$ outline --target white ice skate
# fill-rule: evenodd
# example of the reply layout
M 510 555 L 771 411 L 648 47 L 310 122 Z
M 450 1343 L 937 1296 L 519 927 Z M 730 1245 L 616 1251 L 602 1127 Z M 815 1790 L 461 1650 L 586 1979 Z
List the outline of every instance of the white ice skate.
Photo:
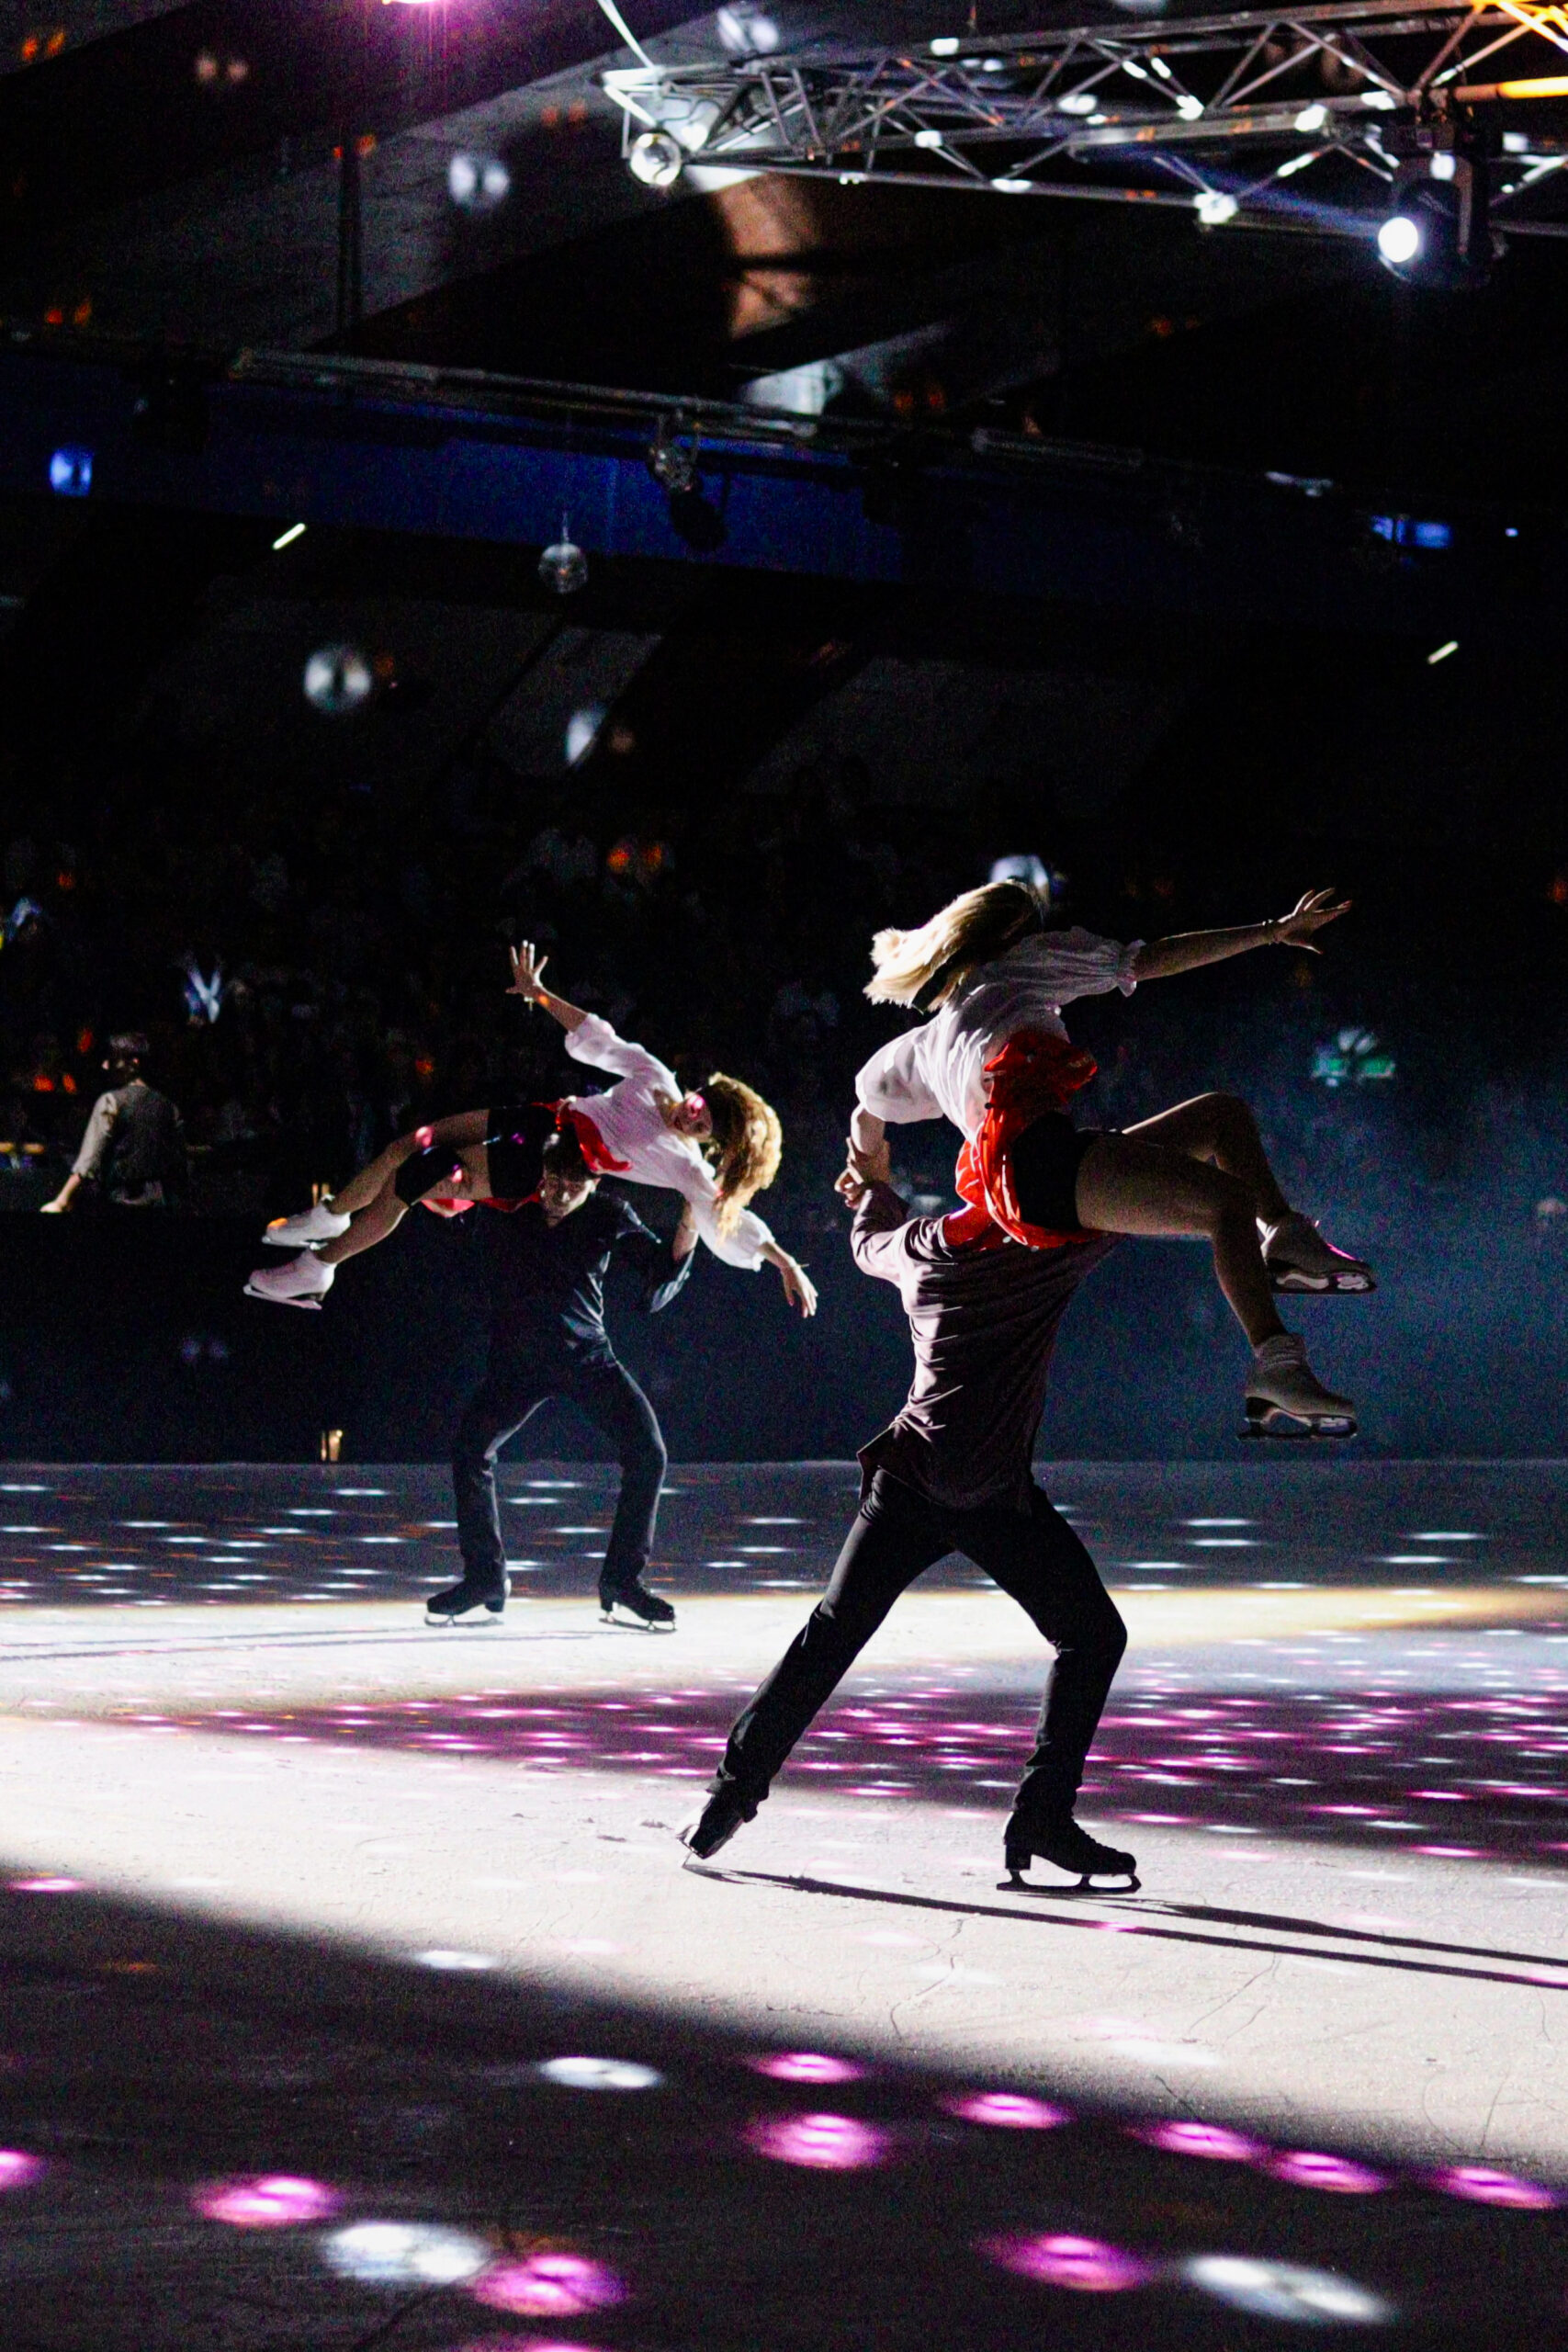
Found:
M 335 1268 L 323 1263 L 308 1250 L 281 1265 L 254 1270 L 244 1286 L 245 1295 L 264 1300 L 317 1310 L 334 1281 Z
M 337 1213 L 322 1202 L 293 1216 L 269 1221 L 263 1239 L 267 1246 L 294 1249 L 314 1247 L 340 1237 L 348 1229 L 351 1220 L 349 1215 Z
M 1356 1436 L 1358 1426 L 1352 1401 L 1326 1389 L 1310 1369 L 1303 1341 L 1296 1335 L 1282 1332 L 1265 1341 L 1256 1351 L 1247 1382 L 1244 1436 L 1293 1438 Z
M 1370 1265 L 1328 1244 L 1313 1220 L 1293 1210 L 1272 1227 L 1259 1219 L 1259 1232 L 1271 1287 L 1276 1293 L 1314 1295 L 1367 1294 L 1377 1288 Z

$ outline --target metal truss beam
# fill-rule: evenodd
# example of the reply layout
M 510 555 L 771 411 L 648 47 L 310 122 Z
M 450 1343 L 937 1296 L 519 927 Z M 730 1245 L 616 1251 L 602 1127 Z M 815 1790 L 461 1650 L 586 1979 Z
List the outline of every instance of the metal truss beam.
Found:
M 1568 6 L 1536 0 L 1316 0 L 1306 7 L 1252 9 L 1112 28 L 1100 24 L 1004 39 L 951 38 L 900 51 L 764 56 L 668 68 L 652 63 L 602 73 L 602 86 L 622 110 L 626 153 L 647 132 L 661 133 L 699 167 L 831 176 L 846 184 L 893 183 L 992 193 L 1193 205 L 1208 226 L 1246 214 L 1257 223 L 1356 235 L 1376 228 L 1382 193 L 1404 158 L 1450 141 L 1458 127 L 1479 118 L 1500 135 L 1494 219 L 1509 232 L 1558 231 L 1531 193 L 1568 161 Z

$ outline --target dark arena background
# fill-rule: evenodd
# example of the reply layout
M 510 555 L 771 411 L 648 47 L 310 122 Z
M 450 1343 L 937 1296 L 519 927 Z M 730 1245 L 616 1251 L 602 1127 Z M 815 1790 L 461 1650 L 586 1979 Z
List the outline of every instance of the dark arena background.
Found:
M 1568 2343 L 1568 15 L 1552 0 L 1338 0 L 1220 13 L 1186 0 L 5 0 L 0 8 L 0 2309 L 15 2352 L 947 2352 L 1348 2342 L 1526 2352 Z M 1249 1358 L 1201 1235 L 1123 1239 L 1069 1308 L 1053 1362 L 1034 1476 L 1100 1570 L 1130 1643 L 1086 1763 L 1078 1812 L 1126 1868 L 1003 1870 L 1003 1832 L 1052 1660 L 1033 1624 L 955 1547 L 897 1603 L 723 1855 L 681 1849 L 737 1717 L 821 1596 L 862 1490 L 857 1456 L 908 1389 L 911 1332 L 897 1289 L 857 1270 L 839 1180 L 859 1071 L 912 1017 L 866 998 L 873 936 L 1010 876 L 1066 924 L 1122 944 L 1278 921 L 1316 889 L 1351 902 L 1328 931 L 1066 1007 L 1099 1070 L 1074 1115 L 1112 1132 L 1211 1091 L 1248 1103 L 1283 1194 L 1375 1272 L 1375 1293 L 1280 1301 L 1359 1433 L 1295 1444 L 1243 1438 Z M 560 1236 L 550 1204 L 407 1217 L 300 1308 L 243 1287 L 296 1263 L 262 1236 L 449 1114 L 594 1093 L 557 1019 L 508 989 L 524 942 L 562 999 L 657 1054 L 681 1090 L 734 1071 L 777 1108 L 784 1158 L 756 1209 L 820 1294 L 816 1316 L 699 1242 L 682 1295 L 650 1320 L 629 1264 L 609 1274 L 608 1326 L 668 1451 L 648 1588 L 622 1575 L 616 1446 L 570 1402 L 549 1402 L 501 1455 L 502 1608 L 479 1605 L 466 1412 L 520 1305 L 518 1235 Z M 955 1213 L 954 1127 L 893 1125 L 894 1223 Z M 99 1098 L 140 1074 L 180 1117 L 152 1181 Z M 673 1249 L 675 1192 L 602 1184 Z M 461 1623 L 423 1613 L 462 1574 Z

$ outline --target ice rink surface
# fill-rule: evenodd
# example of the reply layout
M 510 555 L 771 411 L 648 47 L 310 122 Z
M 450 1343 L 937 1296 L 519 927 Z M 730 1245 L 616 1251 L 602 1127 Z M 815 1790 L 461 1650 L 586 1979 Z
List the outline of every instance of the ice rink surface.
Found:
M 456 1566 L 446 1482 L 437 1470 L 6 1468 L 0 1485 L 0 2296 L 17 2352 L 996 2352 L 1017 2345 L 1261 2346 L 1302 2338 L 1536 2346 L 1568 2340 L 1568 2110 L 1560 2046 L 1568 2007 L 1567 1464 L 1360 1464 L 1279 1448 L 1247 1466 L 1060 1464 L 1041 1473 L 1116 1591 L 1133 1638 L 1088 1774 L 1081 1817 L 1140 1857 L 1138 1893 L 1004 1892 L 999 1835 L 1048 1663 L 1025 1619 L 961 1560 L 934 1569 L 899 1607 L 748 1828 L 705 1871 L 683 1869 L 673 1829 L 694 1807 L 729 1723 L 819 1591 L 857 1494 L 853 1464 L 672 1469 L 654 1580 L 680 1611 L 672 1636 L 603 1628 L 592 1597 L 614 1476 L 593 1464 L 510 1464 L 502 1481 L 515 1592 L 501 1626 L 426 1631 L 418 1601 Z

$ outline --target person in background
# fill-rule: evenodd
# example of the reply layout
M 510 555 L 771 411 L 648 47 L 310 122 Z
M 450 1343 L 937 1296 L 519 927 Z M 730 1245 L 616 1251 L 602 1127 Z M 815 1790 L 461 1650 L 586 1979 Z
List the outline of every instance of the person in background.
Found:
M 43 1204 L 42 1214 L 62 1214 L 73 1208 L 84 1190 L 118 1207 L 182 1207 L 188 1189 L 188 1165 L 182 1116 L 175 1102 L 146 1081 L 141 1069 L 151 1052 L 147 1036 L 135 1031 L 111 1035 L 104 1066 L 111 1085 L 96 1101 L 73 1167 L 55 1198 Z

